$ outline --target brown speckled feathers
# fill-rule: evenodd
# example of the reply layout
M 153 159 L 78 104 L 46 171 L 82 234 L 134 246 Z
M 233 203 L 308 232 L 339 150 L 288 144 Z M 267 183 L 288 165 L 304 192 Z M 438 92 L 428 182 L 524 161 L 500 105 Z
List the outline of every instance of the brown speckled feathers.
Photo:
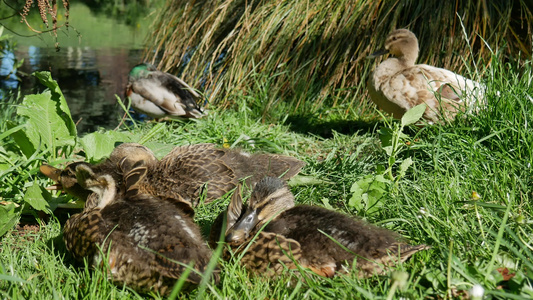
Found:
M 277 178 L 266 178 L 257 183 L 250 198 L 248 207 L 239 206 L 235 202 L 242 199 L 234 196 L 228 212 L 228 228 L 225 232 L 225 240 L 233 250 L 240 251 L 250 243 L 252 244 L 242 262 L 250 270 L 263 274 L 267 266 L 275 270 L 267 274 L 278 274 L 283 264 L 294 269 L 293 260 L 302 266 L 322 276 L 330 277 L 339 272 L 348 272 L 353 260 L 357 259 L 356 267 L 361 277 L 382 274 L 388 266 L 404 261 L 418 251 L 429 248 L 425 245 L 412 246 L 405 243 L 398 234 L 337 212 L 318 207 L 305 205 L 294 206 L 293 198 L 286 184 Z M 220 215 L 213 226 L 210 244 L 216 243 L 221 231 Z M 273 236 L 280 242 L 272 243 Z M 254 236 L 260 231 L 258 238 L 254 240 Z M 239 215 L 234 221 L 232 215 Z M 290 252 L 286 245 L 291 245 Z
M 121 145 L 115 149 L 108 160 L 92 167 L 96 174 L 110 174 L 117 183 L 117 186 L 122 186 L 123 174 L 128 171 L 118 166 L 122 158 L 126 158 L 132 162 L 143 161 L 147 168 L 147 174 L 139 181 L 137 188 L 139 192 L 154 195 L 161 198 L 178 199 L 194 207 L 199 204 L 200 196 L 205 192 L 205 203 L 208 203 L 224 195 L 236 187 L 241 180 L 246 179 L 246 186 L 253 186 L 257 181 L 265 176 L 280 176 L 284 179 L 288 180 L 299 172 L 305 163 L 292 157 L 272 154 L 249 154 L 245 152 L 233 149 L 218 148 L 213 144 L 201 144 L 177 147 L 159 161 L 155 157 L 149 149 L 141 145 L 131 143 Z M 41 172 L 60 184 L 59 187 L 83 200 L 91 193 L 80 187 L 75 178 L 75 169 L 77 164 L 84 164 L 92 166 L 86 163 L 74 163 L 67 166 L 63 171 L 47 165 L 41 166 Z
M 116 188 L 107 182 L 113 179 L 108 175 L 94 176 L 90 180 L 97 181 L 91 188 L 95 193 L 89 197 L 98 197 L 95 202 L 112 195 L 112 200 L 103 206 L 99 204 L 93 207 L 86 207 L 82 213 L 72 216 L 64 226 L 64 239 L 68 250 L 78 259 L 88 258 L 91 265 L 98 268 L 105 262 L 108 266 L 109 277 L 116 283 L 125 284 L 141 292 L 153 291 L 165 294 L 187 268 L 183 265 L 190 264 L 197 271 L 192 271 L 187 279 L 188 285 L 197 285 L 202 277 L 199 273 L 204 272 L 212 254 L 203 240 L 200 231 L 189 215 L 168 201 L 163 201 L 151 195 L 135 193 L 130 194 L 127 186 L 124 193 L 116 194 Z M 132 177 L 140 179 L 144 171 L 142 167 L 131 170 L 141 174 Z M 78 167 L 77 174 L 84 168 L 88 174 L 92 170 L 85 167 Z M 128 181 L 134 187 L 136 182 Z M 218 275 L 214 274 L 215 280 L 218 280 Z M 90 186 L 82 182 L 81 186 Z M 82 179 L 88 177 L 77 175 Z M 102 185 L 97 184 L 104 181 Z

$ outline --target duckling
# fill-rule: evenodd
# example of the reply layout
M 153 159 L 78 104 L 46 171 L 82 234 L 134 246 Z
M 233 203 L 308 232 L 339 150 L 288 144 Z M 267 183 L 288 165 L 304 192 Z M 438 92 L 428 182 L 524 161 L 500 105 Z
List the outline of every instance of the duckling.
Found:
M 88 259 L 89 264 L 95 268 L 107 267 L 108 276 L 115 284 L 128 286 L 140 292 L 154 292 L 164 294 L 168 293 L 187 268 L 193 268 L 186 280 L 189 288 L 199 284 L 210 260 L 211 252 L 203 240 L 199 229 L 190 216 L 178 207 L 151 195 L 141 194 L 137 192 L 130 193 L 137 183 L 146 173 L 146 167 L 136 165 L 125 177 L 123 192 L 117 194 L 116 183 L 110 174 L 97 175 L 90 167 L 80 163 L 76 168 L 76 177 L 82 187 L 93 192 L 89 197 L 83 212 L 74 215 L 66 222 L 63 235 L 67 250 L 78 260 Z M 213 279 L 216 283 L 219 278 L 217 271 L 213 274 Z
M 136 110 L 156 119 L 165 117 L 174 118 L 199 118 L 205 115 L 197 104 L 197 100 L 202 97 L 182 80 L 175 76 L 158 70 L 151 64 L 144 63 L 136 66 L 130 71 L 125 96 L 130 99 L 132 107 Z
M 142 145 L 135 143 L 124 143 L 114 148 L 108 159 L 101 163 L 96 165 L 83 162 L 76 162 L 69 164 L 63 169 L 59 169 L 46 164 L 40 165 L 40 172 L 57 183 L 47 188 L 50 190 L 62 190 L 75 197 L 85 201 L 92 192 L 82 187 L 78 182 L 76 175 L 76 168 L 81 165 L 88 167 L 96 174 L 110 174 L 119 187 L 122 182 L 122 174 L 131 171 L 126 169 L 128 165 L 132 165 L 136 162 L 142 161 L 144 166 L 151 169 L 158 161 L 153 152 L 148 148 Z M 126 158 L 128 163 L 123 163 L 119 169 L 119 164 Z
M 367 85 L 371 99 L 379 108 L 393 115 L 394 118 L 400 119 L 407 110 L 419 104 L 425 103 L 427 107 L 423 117 L 430 123 L 440 123 L 444 120 L 453 120 L 458 112 L 473 111 L 483 105 L 485 89 L 483 85 L 448 70 L 423 64 L 415 64 L 419 52 L 418 41 L 414 33 L 406 29 L 398 29 L 389 34 L 386 40 L 384 49 L 369 56 L 370 59 L 388 53 L 394 56 L 380 63 L 371 75 Z
M 337 212 L 318 207 L 306 205 L 294 206 L 294 198 L 284 181 L 273 177 L 267 177 L 257 183 L 252 193 L 247 208 L 243 207 L 241 197 L 233 197 L 227 213 L 227 229 L 225 233 L 225 240 L 235 252 L 240 253 L 251 243 L 251 247 L 247 250 L 250 254 L 244 254 L 243 264 L 253 272 L 264 273 L 264 270 L 269 264 L 276 274 L 285 267 L 292 269 L 296 268 L 295 262 L 321 276 L 331 277 L 338 273 L 347 273 L 352 262 L 356 259 L 356 268 L 360 277 L 383 274 L 391 265 L 403 262 L 417 252 L 430 247 L 426 245 L 409 245 L 402 241 L 399 235 L 393 231 L 377 227 L 362 221 Z M 223 230 L 215 223 L 210 239 L 211 244 L 216 243 L 218 234 Z
M 117 159 L 126 155 L 120 153 L 127 152 L 129 161 L 143 160 L 147 168 L 147 173 L 137 185 L 137 190 L 141 193 L 153 195 L 160 198 L 177 199 L 195 208 L 200 202 L 201 195 L 205 195 L 204 203 L 209 203 L 221 197 L 236 187 L 243 180 L 248 186 L 252 186 L 264 176 L 280 176 L 287 181 L 298 173 L 305 163 L 295 158 L 272 154 L 251 154 L 233 149 L 218 148 L 213 144 L 200 144 L 177 147 L 159 161 L 153 155 L 146 147 L 139 145 L 136 149 L 133 144 L 129 144 L 130 151 L 113 151 L 110 158 L 102 163 L 93 167 L 94 172 L 98 174 L 102 173 L 111 174 L 115 180 L 120 184 L 123 171 L 117 167 Z M 87 163 L 75 163 L 67 166 L 63 171 L 46 165 L 41 166 L 41 172 L 58 183 L 67 192 L 85 201 L 91 192 L 84 189 L 78 184 L 74 174 L 75 166 Z

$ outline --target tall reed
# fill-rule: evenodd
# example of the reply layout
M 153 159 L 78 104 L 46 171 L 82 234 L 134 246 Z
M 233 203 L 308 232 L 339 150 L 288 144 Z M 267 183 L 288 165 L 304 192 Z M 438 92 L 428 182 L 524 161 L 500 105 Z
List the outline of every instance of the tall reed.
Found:
M 443 67 L 462 73 L 476 66 L 481 70 L 491 61 L 493 52 L 499 52 L 501 58 L 531 57 L 533 14 L 525 0 L 513 1 L 436 1 L 416 2 L 404 0 L 386 1 L 352 0 L 320 1 L 298 0 L 204 0 L 178 1 L 168 0 L 153 24 L 154 31 L 150 39 L 146 60 L 159 61 L 159 68 L 179 75 L 195 87 L 205 91 L 211 106 L 228 107 L 234 104 L 237 96 L 255 96 L 259 90 L 267 96 L 256 100 L 266 116 L 285 102 L 283 114 L 304 113 L 328 113 L 333 110 L 345 117 L 365 115 L 372 111 L 366 92 L 366 82 L 377 61 L 365 59 L 367 55 L 380 49 L 388 33 L 397 28 L 409 28 L 419 37 L 421 54 L 418 61 Z

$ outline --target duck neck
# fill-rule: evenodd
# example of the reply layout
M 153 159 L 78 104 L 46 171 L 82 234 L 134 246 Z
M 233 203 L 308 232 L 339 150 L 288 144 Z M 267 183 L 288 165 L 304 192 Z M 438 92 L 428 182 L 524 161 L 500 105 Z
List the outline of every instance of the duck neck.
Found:
M 400 53 L 400 51 L 392 54 L 396 54 L 395 56 L 399 58 L 400 63 L 405 67 L 410 67 L 414 66 L 416 61 L 418 57 L 419 51 L 418 43 L 415 42 L 417 41 L 412 41 L 406 45 L 405 44 Z
M 399 62 L 405 67 L 409 67 L 414 66 L 418 56 L 418 51 L 414 52 L 408 53 L 405 53 L 402 57 L 398 58 Z

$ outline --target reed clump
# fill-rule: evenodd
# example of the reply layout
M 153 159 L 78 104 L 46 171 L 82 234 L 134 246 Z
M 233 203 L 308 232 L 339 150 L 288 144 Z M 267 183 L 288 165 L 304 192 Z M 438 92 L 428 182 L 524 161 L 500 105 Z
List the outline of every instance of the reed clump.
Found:
M 373 107 L 367 97 L 366 84 L 369 74 L 378 61 L 367 60 L 366 56 L 381 48 L 388 33 L 397 28 L 409 28 L 419 37 L 421 54 L 417 62 L 444 67 L 477 79 L 497 52 L 499 59 L 522 59 L 531 56 L 533 15 L 525 0 L 515 1 L 436 1 L 416 2 L 404 0 L 395 1 L 343 0 L 332 1 L 274 0 L 218 0 L 168 1 L 154 22 L 146 59 L 159 62 L 159 68 L 177 74 L 197 88 L 204 91 L 211 106 L 226 108 L 234 105 L 238 98 L 244 96 L 255 99 L 249 105 L 260 106 L 263 117 L 302 113 L 321 114 L 337 112 L 344 118 L 372 115 Z M 277 109 L 284 102 L 282 115 Z

